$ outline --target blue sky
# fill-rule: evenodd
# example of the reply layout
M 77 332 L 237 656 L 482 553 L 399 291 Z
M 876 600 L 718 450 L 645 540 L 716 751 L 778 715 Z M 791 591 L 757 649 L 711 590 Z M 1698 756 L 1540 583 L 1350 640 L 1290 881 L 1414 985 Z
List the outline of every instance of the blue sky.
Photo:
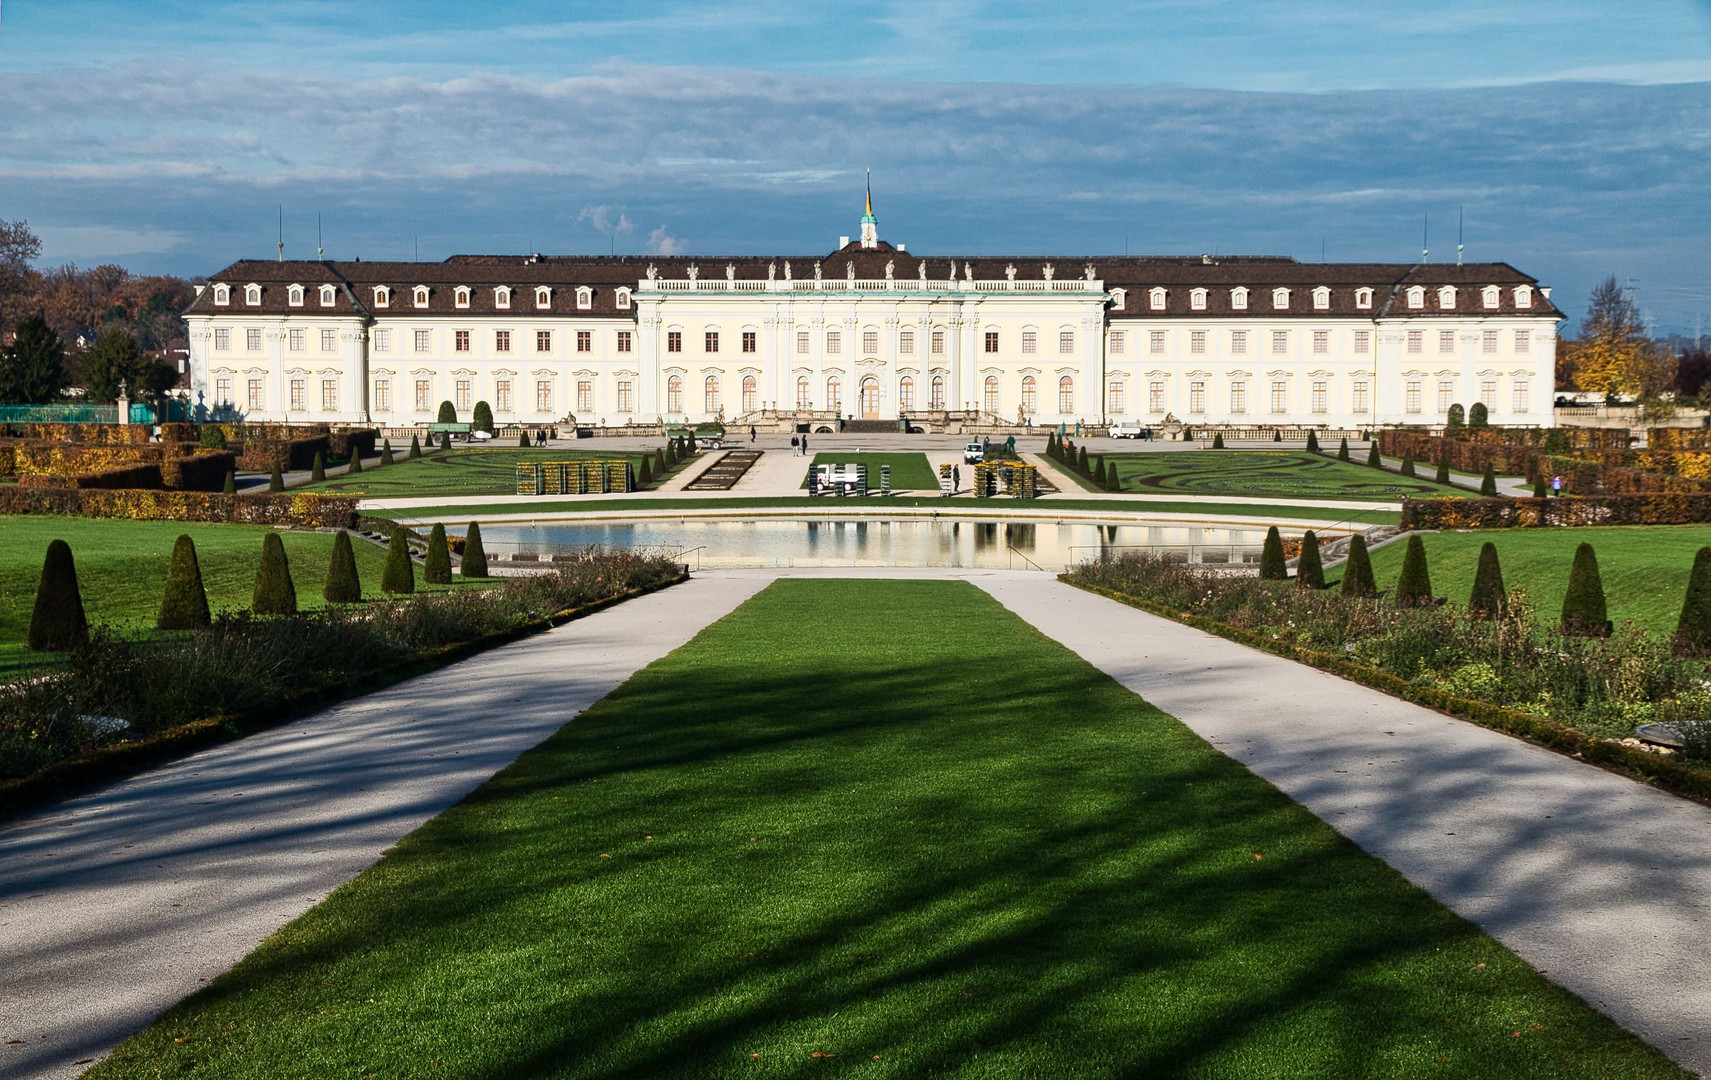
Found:
M 1315 259 L 1415 259 L 1428 214 L 1433 259 L 1454 257 L 1457 209 L 1465 213 L 1468 259 L 1505 259 L 1555 285 L 1576 314 L 1591 283 L 1608 274 L 1630 279 L 1659 330 L 1711 325 L 1711 0 L 1444 0 L 1422 5 L 1184 0 L 1079 6 L 964 0 L 860 3 L 146 3 L 11 0 L 0 9 L 0 218 L 27 218 L 45 240 L 44 263 L 118 261 L 136 269 L 208 274 L 238 256 L 271 257 L 283 202 L 288 255 L 311 254 L 319 212 L 329 256 L 436 259 L 456 251 L 825 251 L 856 227 L 862 169 L 873 168 L 882 234 L 925 253 L 1266 252 Z

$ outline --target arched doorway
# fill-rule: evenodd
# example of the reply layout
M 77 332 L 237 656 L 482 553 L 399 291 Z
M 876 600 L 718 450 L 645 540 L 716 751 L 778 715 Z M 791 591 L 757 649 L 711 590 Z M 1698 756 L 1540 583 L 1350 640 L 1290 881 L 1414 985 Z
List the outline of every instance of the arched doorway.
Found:
M 862 379 L 860 386 L 860 406 L 862 419 L 870 420 L 879 419 L 880 400 L 879 383 L 875 377 L 868 376 Z

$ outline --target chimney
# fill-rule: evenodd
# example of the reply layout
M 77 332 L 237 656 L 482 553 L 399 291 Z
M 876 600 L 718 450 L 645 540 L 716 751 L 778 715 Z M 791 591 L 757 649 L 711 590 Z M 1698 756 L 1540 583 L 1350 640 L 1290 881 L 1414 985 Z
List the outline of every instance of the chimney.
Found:
M 841 249 L 847 246 L 850 241 L 850 237 L 846 235 L 839 236 L 839 248 Z
M 1541 294 L 1546 301 L 1550 300 L 1551 296 L 1552 287 L 1547 287 L 1541 286 L 1540 289 Z
M 895 249 L 900 253 L 906 252 L 906 245 L 902 243 L 895 244 Z

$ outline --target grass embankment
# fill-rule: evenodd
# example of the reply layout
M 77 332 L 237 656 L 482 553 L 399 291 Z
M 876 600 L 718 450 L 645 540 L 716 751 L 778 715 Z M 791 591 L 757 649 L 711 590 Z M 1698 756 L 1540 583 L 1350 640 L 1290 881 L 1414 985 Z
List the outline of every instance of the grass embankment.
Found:
M 1685 1074 L 1178 724 L 962 582 L 782 581 L 631 681 L 450 810 L 90 1071 L 98 1079 L 200 1073 L 230 1077 L 385 1076 L 796 1076 L 818 1067 L 871 1076 L 1282 1076 L 1681 1077 Z
M 1434 592 L 1462 603 L 1468 600 L 1481 546 L 1488 540 L 1496 545 L 1507 587 L 1524 589 L 1531 604 L 1545 617 L 1554 618 L 1561 609 L 1576 546 L 1583 541 L 1594 545 L 1612 621 L 1632 620 L 1649 629 L 1667 632 L 1676 629 L 1694 556 L 1699 547 L 1711 544 L 1711 526 L 1627 526 L 1548 529 L 1479 530 L 1468 533 L 1423 533 Z M 1400 573 L 1405 544 L 1393 541 L 1371 553 L 1378 587 L 1392 590 Z
M 583 450 L 503 448 L 457 449 L 433 452 L 413 461 L 406 458 L 407 448 L 394 447 L 395 464 L 383 468 L 370 464 L 358 476 L 339 476 L 322 482 L 294 486 L 290 490 L 349 494 L 362 492 L 372 497 L 407 497 L 514 494 L 516 490 L 516 466 L 520 463 L 629 459 L 638 471 L 644 454 L 639 451 L 591 451 Z
M 815 454 L 811 465 L 834 464 L 866 464 L 870 491 L 880 490 L 881 466 L 891 466 L 891 485 L 893 490 L 937 491 L 938 479 L 925 454 L 916 452 L 880 453 L 858 453 L 821 452 Z M 801 487 L 806 490 L 808 469 L 805 470 Z
M 1404 497 L 1466 497 L 1474 493 L 1465 488 L 1441 485 L 1425 477 L 1413 479 L 1337 459 L 1334 448 L 1318 454 L 1301 451 L 1198 450 L 1104 455 L 1108 466 L 1115 464 L 1124 490 L 1165 494 L 1387 501 L 1398 501 Z

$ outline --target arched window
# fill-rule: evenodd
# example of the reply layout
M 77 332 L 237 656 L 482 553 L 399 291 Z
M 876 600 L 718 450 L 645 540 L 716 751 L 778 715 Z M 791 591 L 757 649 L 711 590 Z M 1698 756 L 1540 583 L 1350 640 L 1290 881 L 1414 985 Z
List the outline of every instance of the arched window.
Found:
M 543 286 L 537 286 L 535 289 L 535 304 L 538 310 L 550 310 L 551 306 L 551 288 Z
M 682 413 L 682 378 L 676 375 L 668 377 L 667 388 L 667 412 L 673 414 Z
M 494 289 L 494 300 L 496 308 L 505 309 L 509 309 L 511 305 L 512 290 L 509 287 L 501 286 Z
M 1203 288 L 1196 288 L 1190 291 L 1191 310 L 1205 310 L 1207 303 L 1208 290 Z
M 1313 289 L 1313 306 L 1315 310 L 1325 310 L 1329 309 L 1331 292 L 1328 287 L 1321 286 Z
M 757 407 L 757 382 L 754 376 L 745 376 L 742 381 L 742 392 L 741 407 L 744 412 L 753 412 Z
M 322 307 L 327 308 L 333 307 L 336 302 L 336 290 L 334 286 L 330 285 L 323 285 L 320 289 L 320 303 Z
M 1024 414 L 1031 415 L 1037 411 L 1037 389 L 1035 377 L 1030 375 L 1022 378 L 1021 407 Z
M 936 410 L 941 410 L 945 408 L 944 380 L 941 376 L 933 376 L 930 388 L 930 401 L 929 408 Z
M 1412 309 L 1419 309 L 1424 307 L 1424 297 L 1425 291 L 1423 287 L 1417 286 L 1413 286 L 1408 289 L 1407 294 L 1407 306 Z
M 225 306 L 229 304 L 230 294 L 230 287 L 224 284 L 216 284 L 213 289 L 214 295 L 214 303 L 218 306 Z
M 1500 305 L 1500 289 L 1496 286 L 1487 286 L 1482 291 L 1482 299 L 1483 307 L 1487 309 L 1497 309 Z
M 258 284 L 250 284 L 245 287 L 245 300 L 247 305 L 254 306 L 260 306 L 262 295 L 262 287 Z
M 708 376 L 705 381 L 704 392 L 704 412 L 715 413 L 720 410 L 719 391 L 719 379 L 715 376 Z
M 376 307 L 388 307 L 390 300 L 390 289 L 385 286 L 378 286 L 373 289 L 374 303 Z
M 616 293 L 616 306 L 618 310 L 629 310 L 631 306 L 631 293 L 629 289 L 625 288 L 619 288 Z
M 1373 291 L 1371 288 L 1363 287 L 1356 290 L 1355 297 L 1357 308 L 1366 309 L 1372 306 Z
M 826 384 L 826 394 L 827 408 L 834 413 L 841 411 L 841 381 L 836 375 L 827 377 Z
M 1456 305 L 1456 289 L 1452 286 L 1445 286 L 1439 289 L 1438 295 L 1439 307 L 1444 310 L 1453 310 Z
M 424 286 L 416 286 L 413 291 L 413 300 L 415 308 L 424 308 L 428 307 L 430 294 L 428 287 Z
M 860 385 L 860 405 L 862 419 L 878 419 L 880 392 L 879 381 L 870 375 L 862 379 Z
M 1230 294 L 1231 302 L 1231 306 L 1233 310 L 1245 310 L 1248 306 L 1249 290 L 1245 287 L 1237 287 L 1232 289 Z
M 899 404 L 901 409 L 908 410 L 915 408 L 915 386 L 914 379 L 910 376 L 903 376 L 899 382 Z
M 984 383 L 983 406 L 988 413 L 997 413 L 999 406 L 999 379 L 995 376 L 987 376 Z
M 1284 310 L 1288 309 L 1290 301 L 1290 291 L 1286 288 L 1280 288 L 1273 289 L 1272 300 L 1274 309 L 1280 310 Z
M 1060 378 L 1059 385 L 1059 398 L 1058 411 L 1063 414 L 1070 414 L 1074 412 L 1074 382 L 1073 377 L 1067 375 Z
M 303 305 L 304 301 L 304 289 L 302 285 L 298 284 L 292 284 L 288 290 L 288 305 L 295 307 L 299 307 Z
M 471 290 L 466 286 L 460 286 L 456 288 L 454 295 L 454 303 L 456 307 L 461 309 L 469 307 L 471 302 Z
M 1531 286 L 1524 285 L 1518 287 L 1514 290 L 1515 302 L 1515 307 L 1523 309 L 1532 307 L 1532 290 Z
M 1161 287 L 1155 287 L 1150 290 L 1149 297 L 1149 305 L 1152 310 L 1163 310 L 1166 308 L 1168 295 L 1167 290 Z
M 805 410 L 810 408 L 810 386 L 809 379 L 805 376 L 800 376 L 797 381 L 796 388 L 797 392 L 796 407 Z
M 592 308 L 592 288 L 585 286 L 576 289 L 576 307 L 580 310 L 587 310 Z
M 1112 382 L 1108 389 L 1108 413 L 1115 415 L 1121 415 L 1125 412 L 1124 392 L 1125 388 L 1123 382 Z

